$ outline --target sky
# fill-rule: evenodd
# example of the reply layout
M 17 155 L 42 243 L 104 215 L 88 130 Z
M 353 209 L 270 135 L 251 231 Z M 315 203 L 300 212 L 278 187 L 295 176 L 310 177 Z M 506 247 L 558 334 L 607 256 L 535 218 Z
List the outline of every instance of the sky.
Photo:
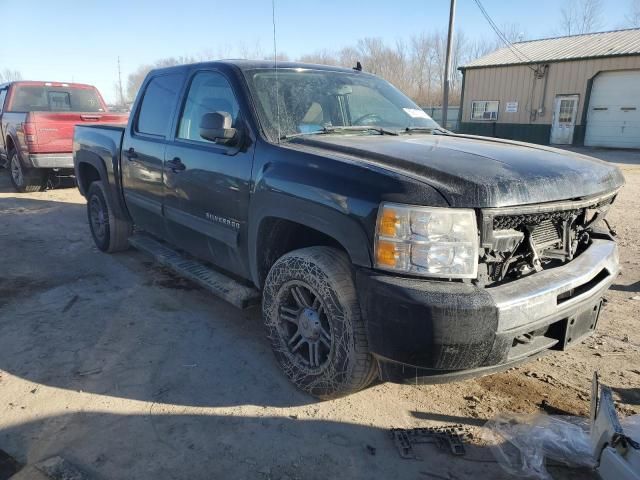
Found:
M 115 101 L 119 57 L 125 89 L 127 75 L 143 64 L 173 56 L 206 54 L 229 58 L 256 51 L 256 45 L 266 56 L 273 53 L 272 0 L 170 0 L 29 0 L 1 0 L 3 42 L 0 46 L 0 71 L 6 68 L 20 71 L 24 79 L 89 83 L 97 86 L 108 102 Z M 449 0 L 275 0 L 277 50 L 294 59 L 303 54 L 325 49 L 332 51 L 355 43 L 363 37 L 380 37 L 389 42 L 425 32 L 444 31 L 448 26 Z M 484 6 L 497 25 L 518 24 L 532 39 L 553 36 L 564 0 L 482 0 Z M 455 26 L 472 39 L 487 38 L 494 39 L 494 35 L 473 0 L 458 0 Z M 602 0 L 605 6 L 602 21 L 605 30 L 623 27 L 624 14 L 629 10 L 630 0 Z

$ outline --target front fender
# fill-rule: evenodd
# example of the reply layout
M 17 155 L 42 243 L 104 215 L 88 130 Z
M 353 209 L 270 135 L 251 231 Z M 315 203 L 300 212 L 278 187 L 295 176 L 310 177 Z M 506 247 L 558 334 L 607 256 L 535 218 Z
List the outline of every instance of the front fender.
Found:
M 252 279 L 259 286 L 258 251 L 260 227 L 265 219 L 274 218 L 291 221 L 308 227 L 318 231 L 332 238 L 342 246 L 349 256 L 353 264 L 365 267 L 371 267 L 371 250 L 369 241 L 365 230 L 356 217 L 350 215 L 336 209 L 326 203 L 309 198 L 298 198 L 289 196 L 281 192 L 267 191 L 255 193 L 252 202 L 248 232 L 249 238 L 249 257 Z
M 293 145 L 275 145 L 259 143 L 256 148 L 254 168 L 255 178 L 248 218 L 248 252 L 252 280 L 259 286 L 260 276 L 258 261 L 260 226 L 265 218 L 273 217 L 298 223 L 323 233 L 338 242 L 348 254 L 354 265 L 368 268 L 372 268 L 373 244 L 378 207 L 382 201 L 388 201 L 420 205 L 447 206 L 445 199 L 433 188 L 421 182 L 367 163 L 357 158 L 336 157 L 321 151 L 310 152 Z

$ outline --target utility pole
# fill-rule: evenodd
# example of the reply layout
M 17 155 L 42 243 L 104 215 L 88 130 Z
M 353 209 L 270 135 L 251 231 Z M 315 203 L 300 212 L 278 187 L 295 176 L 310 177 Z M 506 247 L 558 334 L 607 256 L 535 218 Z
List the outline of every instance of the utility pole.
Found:
M 120 58 L 118 55 L 118 71 L 119 99 L 119 106 L 123 106 L 124 104 L 124 100 L 122 84 L 121 71 L 120 62 Z
M 448 114 L 448 108 L 450 80 L 451 56 L 454 25 L 456 2 L 456 0 L 451 0 L 449 22 L 446 53 L 444 77 L 442 115 L 442 126 L 446 129 Z

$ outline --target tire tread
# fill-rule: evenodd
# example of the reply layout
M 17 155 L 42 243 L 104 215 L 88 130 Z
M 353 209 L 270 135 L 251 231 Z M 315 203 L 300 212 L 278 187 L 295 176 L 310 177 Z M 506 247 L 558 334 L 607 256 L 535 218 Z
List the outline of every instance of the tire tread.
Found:
M 270 271 L 265 284 L 264 295 L 271 296 L 273 292 L 268 283 L 274 281 L 273 275 L 280 267 L 293 259 L 315 266 L 326 276 L 331 288 L 339 299 L 343 312 L 350 315 L 349 319 L 352 327 L 353 343 L 353 351 L 349 351 L 351 367 L 347 378 L 332 391 L 315 391 L 291 378 L 298 387 L 322 399 L 334 398 L 351 394 L 368 387 L 377 375 L 377 363 L 369 351 L 365 322 L 362 318 L 354 280 L 353 268 L 349 258 L 343 251 L 330 247 L 319 246 L 300 249 L 287 253 L 277 260 Z M 273 302 L 274 298 L 266 298 L 263 302 L 263 313 L 267 322 L 270 309 L 264 306 Z

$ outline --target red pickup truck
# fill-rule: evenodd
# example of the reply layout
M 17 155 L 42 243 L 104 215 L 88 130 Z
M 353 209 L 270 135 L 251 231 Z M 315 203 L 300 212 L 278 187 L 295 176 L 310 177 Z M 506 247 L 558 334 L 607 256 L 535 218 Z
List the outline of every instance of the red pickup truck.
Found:
M 128 114 L 116 113 L 108 113 L 105 102 L 95 87 L 83 84 L 53 82 L 17 81 L 0 85 L 0 164 L 9 168 L 11 181 L 18 192 L 31 192 L 45 190 L 49 181 L 61 177 L 72 176 L 74 167 L 72 149 L 74 127 L 78 124 L 94 124 L 101 123 L 122 124 L 127 122 Z

